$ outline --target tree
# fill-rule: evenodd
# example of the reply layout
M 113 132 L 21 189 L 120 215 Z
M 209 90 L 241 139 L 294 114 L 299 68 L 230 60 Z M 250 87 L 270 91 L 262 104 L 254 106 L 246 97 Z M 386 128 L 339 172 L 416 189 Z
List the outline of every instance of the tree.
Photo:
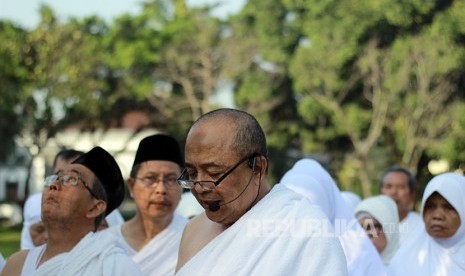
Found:
M 304 125 L 297 113 L 296 102 L 293 91 L 293 80 L 289 74 L 289 61 L 299 40 L 298 20 L 290 20 L 289 12 L 281 1 L 259 0 L 248 2 L 242 11 L 236 16 L 229 19 L 230 30 L 225 40 L 228 55 L 225 70 L 229 79 L 234 83 L 235 100 L 238 107 L 255 115 L 260 122 L 267 136 L 270 159 L 270 178 L 277 181 L 292 164 L 291 152 L 300 146 L 297 139 L 299 131 Z
M 29 47 L 26 42 L 27 32 L 9 22 L 0 21 L 0 39 L 2 42 L 0 45 L 0 110 L 0 145 L 0 161 L 4 161 L 14 149 L 14 137 L 21 131 L 23 115 L 19 103 L 25 100 L 24 88 L 28 81 L 28 76 L 30 69 L 30 64 Z
M 175 8 L 172 18 L 166 21 L 162 32 L 163 44 L 160 51 L 161 59 L 154 70 L 155 85 L 149 95 L 150 102 L 169 120 L 175 119 L 179 125 L 179 129 L 184 129 L 200 116 L 218 106 L 212 103 L 212 98 L 222 87 L 222 73 L 226 54 L 223 49 L 222 42 L 224 31 L 221 22 L 208 14 L 210 7 L 188 9 L 182 1 L 175 1 Z
M 448 38 L 443 34 L 439 36 L 426 32 L 412 38 L 399 41 L 393 47 L 391 53 L 385 63 L 388 70 L 389 79 L 387 85 L 397 96 L 397 102 L 390 107 L 387 135 L 393 138 L 385 140 L 396 144 L 387 146 L 394 151 L 392 156 L 398 156 L 397 162 L 404 165 L 416 174 L 420 160 L 428 148 L 434 148 L 443 144 L 445 140 L 452 132 L 453 121 L 449 118 L 456 109 L 464 108 L 462 91 L 457 90 L 456 83 L 463 73 L 462 61 L 465 56 L 463 46 L 455 45 L 452 39 Z
M 440 20 L 442 12 L 449 9 L 449 3 L 443 2 L 430 3 L 426 5 L 414 2 L 388 6 L 383 2 L 358 5 L 353 1 L 326 1 L 317 3 L 309 3 L 306 7 L 308 11 L 303 27 L 306 40 L 300 44 L 293 58 L 291 73 L 295 81 L 296 94 L 300 96 L 299 110 L 306 121 L 319 124 L 312 138 L 324 141 L 350 141 L 352 154 L 345 154 L 346 162 L 351 161 L 355 166 L 357 177 L 361 183 L 364 197 L 371 194 L 372 184 L 383 168 L 373 167 L 372 152 L 379 147 L 389 147 L 386 152 L 391 154 L 385 162 L 399 161 L 415 172 L 426 147 L 443 140 L 440 130 L 450 130 L 442 124 L 442 119 L 436 128 L 428 121 L 430 117 L 446 114 L 454 97 L 453 88 L 454 76 L 460 66 L 459 61 L 464 59 L 459 47 L 454 47 L 454 38 L 427 32 L 434 28 L 435 20 Z M 452 55 L 444 55 L 446 45 L 452 46 Z M 321 112 L 311 112 L 310 107 Z M 460 58 L 455 62 L 451 62 L 456 58 Z M 393 143 L 387 138 L 392 137 Z

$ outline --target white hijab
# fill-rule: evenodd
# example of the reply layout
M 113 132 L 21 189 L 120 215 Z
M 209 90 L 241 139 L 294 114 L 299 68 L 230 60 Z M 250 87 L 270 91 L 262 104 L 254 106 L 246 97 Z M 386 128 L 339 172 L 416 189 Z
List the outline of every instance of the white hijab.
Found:
M 28 197 L 25 203 L 23 211 L 23 218 L 24 218 L 22 231 L 21 232 L 21 248 L 22 250 L 26 249 L 30 249 L 35 247 L 32 241 L 29 230 L 30 226 L 37 223 L 41 221 L 41 207 L 42 193 L 37 193 Z
M 6 262 L 5 259 L 4 259 L 2 254 L 0 252 L 0 273 L 2 272 L 3 268 L 4 267 Z
M 461 275 L 465 275 L 465 177 L 451 172 L 438 175 L 431 179 L 427 185 L 422 200 L 422 218 L 423 216 L 423 209 L 426 201 L 434 192 L 438 193 L 448 201 L 456 210 L 460 218 L 461 224 L 456 233 L 451 238 L 434 238 L 428 235 L 424 227 L 419 228 L 402 246 L 391 262 L 389 269 L 391 275 L 446 275 L 450 276 Z
M 380 254 L 384 264 L 388 265 L 390 261 L 400 246 L 399 237 L 399 219 L 397 206 L 394 200 L 385 195 L 379 195 L 365 199 L 358 204 L 355 210 L 355 214 L 362 212 L 367 213 L 376 219 L 382 226 L 387 239 L 387 246 Z
M 371 241 L 359 224 L 354 215 L 351 208 L 347 206 L 340 194 L 340 191 L 332 177 L 317 161 L 310 159 L 301 159 L 295 163 L 293 167 L 282 177 L 280 183 L 308 198 L 314 204 L 319 206 L 333 225 L 336 234 L 344 250 L 348 267 L 349 275 L 385 275 L 385 269 L 380 257 Z
M 353 192 L 349 191 L 341 191 L 341 196 L 346 204 L 353 210 L 355 210 L 356 206 L 361 202 L 361 200 L 360 196 Z
M 105 219 L 107 221 L 108 227 L 111 227 L 120 225 L 124 223 L 125 222 L 123 217 L 121 213 L 118 209 L 114 209 L 111 213 L 106 216 Z

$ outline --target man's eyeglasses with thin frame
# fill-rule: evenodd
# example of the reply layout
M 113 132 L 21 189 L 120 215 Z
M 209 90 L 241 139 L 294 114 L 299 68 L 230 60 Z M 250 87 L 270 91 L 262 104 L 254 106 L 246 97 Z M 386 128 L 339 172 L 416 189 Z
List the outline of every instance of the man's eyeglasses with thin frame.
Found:
M 53 182 L 57 182 L 59 185 L 66 186 L 77 186 L 80 180 L 87 191 L 88 190 L 92 197 L 98 199 L 98 198 L 95 194 L 82 178 L 78 173 L 69 173 L 65 174 L 61 173 L 51 175 L 45 178 L 45 181 L 44 186 L 46 187 L 50 187 L 50 186 Z
M 177 178 L 173 176 L 171 176 L 164 178 L 160 178 L 153 176 L 145 176 L 147 177 L 138 178 L 140 177 L 135 177 L 133 178 L 140 181 L 147 187 L 157 187 L 157 185 L 161 182 L 163 182 L 164 186 L 168 188 L 171 188 L 176 187 L 177 182 Z
M 184 169 L 181 175 L 177 180 L 178 184 L 187 189 L 193 189 L 196 185 L 200 185 L 204 191 L 211 191 L 215 189 L 220 183 L 240 165 L 246 161 L 248 161 L 259 156 L 258 154 L 252 154 L 247 157 L 240 160 L 237 164 L 232 167 L 227 171 L 219 178 L 215 181 L 209 180 L 210 181 L 194 180 L 189 180 L 189 176 L 187 170 L 188 169 Z

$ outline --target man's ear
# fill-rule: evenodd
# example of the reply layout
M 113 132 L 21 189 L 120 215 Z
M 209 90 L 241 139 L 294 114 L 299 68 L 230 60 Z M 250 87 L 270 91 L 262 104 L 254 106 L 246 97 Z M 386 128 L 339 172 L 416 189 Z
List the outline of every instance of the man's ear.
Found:
M 134 179 L 130 177 L 130 178 L 127 179 L 127 183 L 129 192 L 130 193 L 130 197 L 133 198 L 133 189 L 135 184 L 135 180 Z
M 94 201 L 94 203 L 92 207 L 88 211 L 86 217 L 89 218 L 95 218 L 99 216 L 106 211 L 107 205 L 105 201 L 101 200 L 97 199 L 99 200 Z
M 256 157 L 255 158 L 255 162 L 254 166 L 255 168 L 254 173 L 259 174 L 262 176 L 264 176 L 266 175 L 267 161 L 266 157 L 262 156 L 258 156 Z

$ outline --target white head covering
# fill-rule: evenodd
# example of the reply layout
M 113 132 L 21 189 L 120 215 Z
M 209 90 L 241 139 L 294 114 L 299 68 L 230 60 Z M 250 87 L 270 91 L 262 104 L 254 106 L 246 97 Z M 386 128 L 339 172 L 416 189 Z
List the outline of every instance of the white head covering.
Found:
M 2 254 L 0 252 L 0 273 L 2 272 L 3 268 L 4 267 L 6 262 Z
M 42 193 L 37 193 L 28 197 L 25 203 L 23 211 L 23 218 L 24 218 L 22 231 L 21 232 L 21 248 L 22 250 L 26 249 L 30 249 L 35 248 L 31 238 L 29 230 L 30 226 L 41 221 L 41 207 Z
M 385 249 L 381 252 L 381 257 L 385 265 L 388 265 L 390 261 L 394 255 L 397 251 L 400 245 L 399 240 L 399 218 L 398 213 L 397 206 L 394 200 L 389 197 L 385 195 L 379 195 L 372 197 L 368 198 L 360 202 L 357 206 L 355 210 L 356 214 L 360 212 L 365 212 L 369 214 L 377 220 L 382 226 L 387 239 L 387 245 Z
M 378 253 L 366 234 L 359 224 L 350 208 L 346 204 L 340 195 L 340 191 L 330 175 L 317 161 L 310 159 L 301 159 L 295 163 L 293 167 L 283 176 L 280 183 L 308 198 L 313 203 L 319 206 L 331 222 L 344 250 L 346 257 L 349 275 L 385 275 L 385 268 Z
M 124 219 L 119 210 L 118 209 L 114 209 L 111 213 L 106 216 L 105 219 L 109 227 L 120 225 L 124 223 Z
M 465 275 L 465 177 L 454 173 L 443 173 L 432 178 L 427 185 L 422 200 L 422 217 L 425 203 L 430 196 L 436 191 L 449 202 L 456 210 L 460 218 L 461 224 L 456 233 L 451 238 L 434 238 L 428 235 L 424 226 L 419 228 L 401 247 L 392 260 L 389 269 L 392 275 L 446 275 L 450 276 L 461 275 Z
M 356 206 L 361 202 L 361 200 L 360 196 L 353 192 L 349 191 L 341 191 L 341 196 L 345 203 L 353 210 L 355 210 Z

